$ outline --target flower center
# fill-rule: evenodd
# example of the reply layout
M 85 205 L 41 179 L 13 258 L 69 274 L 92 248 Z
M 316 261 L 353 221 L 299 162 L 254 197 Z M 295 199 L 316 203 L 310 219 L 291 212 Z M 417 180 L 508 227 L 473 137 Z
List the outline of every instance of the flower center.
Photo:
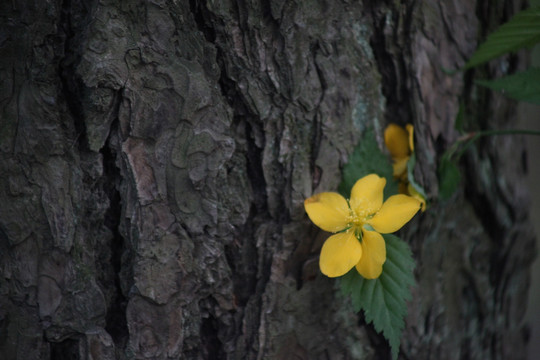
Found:
M 352 209 L 350 209 L 350 213 L 348 217 L 348 221 L 349 225 L 354 232 L 358 235 L 356 236 L 360 236 L 362 229 L 363 225 L 367 223 L 368 220 L 372 218 L 374 214 L 370 214 L 367 210 L 363 210 L 359 212 L 356 212 Z

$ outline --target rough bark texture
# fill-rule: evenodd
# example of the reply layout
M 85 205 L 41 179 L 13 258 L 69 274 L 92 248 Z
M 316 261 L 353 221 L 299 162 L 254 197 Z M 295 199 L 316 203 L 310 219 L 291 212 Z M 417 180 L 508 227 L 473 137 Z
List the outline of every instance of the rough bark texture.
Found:
M 417 176 L 434 200 L 437 196 L 437 158 L 457 134 L 453 129 L 460 101 L 466 105 L 469 129 L 511 126 L 516 104 L 473 87 L 474 72 L 448 77 L 441 68 L 457 69 L 474 50 L 478 40 L 522 6 L 518 1 L 429 1 L 225 0 L 113 1 L 54 0 L 29 2 L 5 1 L 0 5 L 0 267 L 0 358 L 6 359 L 387 359 L 388 343 L 357 315 L 336 288 L 336 282 L 319 274 L 317 257 L 325 235 L 312 226 L 303 211 L 303 200 L 315 192 L 337 189 L 341 168 L 368 125 L 380 131 L 388 122 L 415 123 L 418 159 Z M 534 248 L 523 186 L 523 149 L 517 136 L 486 139 L 466 155 L 462 190 L 447 203 L 436 202 L 400 235 L 411 244 L 417 263 L 417 283 L 402 339 L 401 356 L 405 359 L 524 359 L 527 334 L 523 316 Z M 514 55 L 483 69 L 487 73 L 513 72 L 519 60 Z

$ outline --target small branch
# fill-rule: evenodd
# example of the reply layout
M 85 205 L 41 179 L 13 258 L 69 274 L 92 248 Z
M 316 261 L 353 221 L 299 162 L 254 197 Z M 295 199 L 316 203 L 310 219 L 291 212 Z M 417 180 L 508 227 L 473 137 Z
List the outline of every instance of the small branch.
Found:
M 471 132 L 463 135 L 457 139 L 455 143 L 451 146 L 447 152 L 449 158 L 451 158 L 458 149 L 461 144 L 465 143 L 465 145 L 459 153 L 456 160 L 458 160 L 464 153 L 475 141 L 481 137 L 487 136 L 508 135 L 514 135 L 518 134 L 525 135 L 533 135 L 540 136 L 540 131 L 531 130 L 515 129 L 511 129 L 507 130 L 488 130 Z

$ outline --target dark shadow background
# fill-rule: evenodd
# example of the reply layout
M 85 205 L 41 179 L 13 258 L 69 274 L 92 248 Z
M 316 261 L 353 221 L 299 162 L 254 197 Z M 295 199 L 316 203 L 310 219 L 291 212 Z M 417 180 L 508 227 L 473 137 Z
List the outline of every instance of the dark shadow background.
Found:
M 540 153 L 540 136 L 526 136 L 527 150 L 528 176 L 527 181 L 531 195 L 531 208 L 530 212 L 531 222 L 534 227 L 536 235 L 537 249 L 540 249 L 540 161 L 537 160 Z M 528 355 L 528 360 L 535 360 L 539 358 L 540 350 L 540 260 L 538 256 L 535 260 L 531 269 L 532 274 L 529 292 L 529 299 L 526 320 L 529 324 L 531 329 L 531 336 L 529 344 Z M 520 114 L 520 128 L 540 131 L 540 106 L 522 103 L 519 108 Z M 536 46 L 532 51 L 531 60 L 532 66 L 540 66 L 540 46 Z M 540 0 L 531 1 L 531 5 L 540 6 Z

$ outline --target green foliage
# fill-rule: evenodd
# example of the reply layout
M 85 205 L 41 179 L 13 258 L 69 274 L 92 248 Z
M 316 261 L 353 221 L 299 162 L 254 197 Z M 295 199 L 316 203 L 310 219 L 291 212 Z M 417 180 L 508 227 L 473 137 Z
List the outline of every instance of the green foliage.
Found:
M 461 70 L 465 70 L 479 65 L 507 53 L 514 52 L 525 47 L 531 47 L 540 42 L 540 7 L 534 7 L 519 12 L 509 21 L 501 26 L 494 32 L 488 36 L 485 42 L 481 44 L 473 55 Z M 540 68 L 532 68 L 523 72 L 493 80 L 476 80 L 477 84 L 502 93 L 514 99 L 540 105 Z M 438 166 L 439 188 L 439 196 L 442 200 L 449 199 L 459 186 L 461 177 L 457 162 L 459 158 L 470 145 L 481 136 L 514 133 L 524 133 L 533 134 L 529 131 L 512 130 L 498 131 L 478 131 L 472 138 L 467 138 L 463 148 L 457 156 L 452 156 L 463 140 L 459 141 L 443 155 Z M 460 104 L 459 114 L 456 118 L 455 127 L 458 131 L 463 132 L 464 115 L 463 104 Z
M 451 197 L 457 189 L 459 185 L 461 178 L 459 170 L 457 166 L 450 158 L 451 157 L 445 155 L 441 159 L 438 169 L 439 187 L 439 196 L 441 200 L 445 200 Z
M 496 91 L 499 91 L 508 96 L 516 100 L 529 102 L 535 104 L 540 105 L 540 68 L 534 68 L 534 67 L 525 71 L 498 79 L 494 80 L 477 80 L 476 83 L 482 86 L 484 86 Z
M 486 41 L 478 47 L 476 51 L 466 64 L 464 70 L 474 67 L 509 52 L 514 52 L 524 47 L 532 46 L 540 41 L 540 7 L 535 7 L 519 12 L 513 18 L 487 37 Z
M 398 188 L 397 183 L 393 177 L 393 171 L 388 156 L 381 151 L 376 140 L 373 129 L 367 129 L 361 140 L 352 153 L 347 164 L 343 168 L 342 173 L 343 179 L 337 190 L 345 197 L 348 198 L 351 190 L 356 181 L 366 175 L 374 173 L 386 178 L 387 182 L 384 191 L 385 198 L 398 193 Z
M 407 301 L 411 299 L 410 287 L 414 284 L 414 262 L 409 246 L 396 236 L 389 234 L 384 234 L 386 244 L 387 258 L 380 278 L 368 280 L 359 275 L 355 268 L 341 278 L 340 284 L 342 292 L 346 295 L 350 295 L 355 311 L 363 310 L 367 321 L 372 322 L 376 330 L 382 333 L 389 342 L 393 359 L 397 359 L 400 343 L 401 334 L 404 327 L 404 318 L 407 313 Z
M 410 288 L 414 283 L 414 261 L 410 250 L 407 244 L 394 235 L 383 234 L 386 244 L 387 258 L 380 277 L 373 280 L 368 280 L 362 277 L 354 268 L 340 279 L 342 291 L 346 296 L 350 294 L 355 311 L 364 311 L 366 320 L 373 323 L 375 329 L 388 339 L 391 349 L 392 356 L 395 360 L 398 354 L 401 335 L 404 325 L 404 318 L 407 312 L 406 302 L 411 298 Z M 343 168 L 343 179 L 338 191 L 347 198 L 355 182 L 360 178 L 371 173 L 375 173 L 386 178 L 385 198 L 398 193 L 398 185 L 393 176 L 393 170 L 389 157 L 380 150 L 373 129 L 368 129 L 351 155 L 349 161 Z M 415 163 L 414 154 L 408 162 L 409 179 L 417 191 L 424 195 L 424 190 L 414 182 L 412 173 Z

